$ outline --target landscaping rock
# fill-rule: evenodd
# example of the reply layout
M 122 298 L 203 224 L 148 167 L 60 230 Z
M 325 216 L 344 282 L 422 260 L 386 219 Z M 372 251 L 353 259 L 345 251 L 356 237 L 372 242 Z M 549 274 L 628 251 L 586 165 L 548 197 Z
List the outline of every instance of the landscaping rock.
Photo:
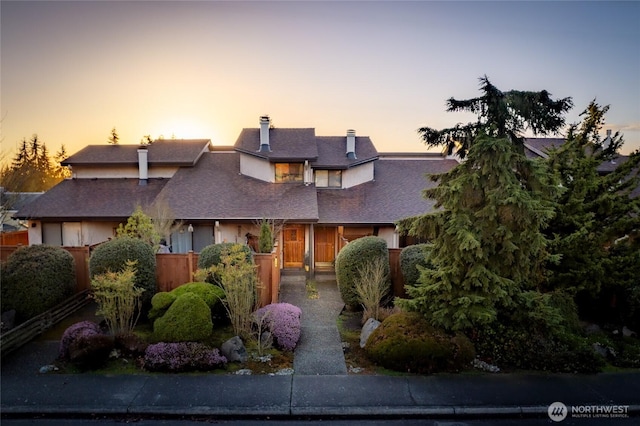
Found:
M 628 328 L 629 327 L 624 326 L 622 329 L 622 333 L 624 337 L 630 337 L 638 335 L 633 331 Z
M 594 334 L 598 334 L 602 332 L 602 330 L 600 326 L 596 324 L 588 324 L 585 328 L 585 330 L 586 334 L 590 335 Z
M 236 336 L 223 343 L 220 349 L 221 353 L 225 356 L 228 362 L 238 362 L 243 363 L 247 361 L 248 355 L 245 347 L 240 336 Z
M 360 339 L 360 347 L 363 348 L 366 346 L 367 341 L 372 333 L 382 322 L 376 320 L 372 318 L 369 318 L 364 325 L 361 332 Z

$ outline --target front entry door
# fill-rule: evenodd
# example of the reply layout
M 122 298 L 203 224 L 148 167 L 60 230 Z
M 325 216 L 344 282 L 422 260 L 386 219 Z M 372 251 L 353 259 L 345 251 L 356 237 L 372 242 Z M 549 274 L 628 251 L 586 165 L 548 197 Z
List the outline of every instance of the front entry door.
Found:
M 304 225 L 285 225 L 283 233 L 284 268 L 302 268 L 304 259 L 305 232 Z
M 335 244 L 337 232 L 337 227 L 330 227 L 316 226 L 314 229 L 314 244 L 315 266 L 317 268 L 328 268 L 332 267 L 335 256 Z

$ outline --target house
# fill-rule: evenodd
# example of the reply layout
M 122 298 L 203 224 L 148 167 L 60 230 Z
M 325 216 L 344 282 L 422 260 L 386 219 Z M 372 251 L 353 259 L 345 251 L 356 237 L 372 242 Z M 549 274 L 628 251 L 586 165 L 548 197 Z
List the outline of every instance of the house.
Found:
M 29 220 L 30 242 L 65 246 L 92 245 L 113 237 L 118 224 L 126 221 L 137 205 L 145 206 L 160 201 L 170 206 L 174 216 L 184 226 L 172 235 L 170 243 L 174 252 L 198 251 L 209 244 L 221 242 L 246 242 L 259 233 L 259 221 L 265 218 L 278 225 L 277 248 L 280 252 L 283 268 L 302 268 L 307 258 L 312 269 L 330 269 L 337 253 L 346 242 L 365 235 L 376 235 L 385 239 L 391 248 L 402 247 L 409 242 L 397 234 L 394 223 L 401 218 L 425 213 L 434 209 L 434 201 L 422 198 L 422 191 L 433 184 L 424 175 L 446 172 L 458 162 L 435 153 L 379 153 L 370 138 L 348 130 L 344 136 L 317 136 L 314 128 L 273 128 L 268 116 L 262 116 L 258 128 L 243 129 L 233 147 L 213 147 L 209 140 L 158 140 L 147 146 L 127 145 L 90 145 L 64 161 L 63 165 L 72 167 L 72 178 L 65 180 L 19 211 L 17 216 Z

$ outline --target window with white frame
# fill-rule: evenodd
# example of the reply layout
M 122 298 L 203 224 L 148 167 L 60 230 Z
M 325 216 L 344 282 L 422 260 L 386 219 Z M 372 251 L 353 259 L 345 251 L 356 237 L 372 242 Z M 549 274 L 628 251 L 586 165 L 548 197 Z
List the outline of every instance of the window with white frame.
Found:
M 341 188 L 342 186 L 342 170 L 315 170 L 315 181 L 316 187 Z

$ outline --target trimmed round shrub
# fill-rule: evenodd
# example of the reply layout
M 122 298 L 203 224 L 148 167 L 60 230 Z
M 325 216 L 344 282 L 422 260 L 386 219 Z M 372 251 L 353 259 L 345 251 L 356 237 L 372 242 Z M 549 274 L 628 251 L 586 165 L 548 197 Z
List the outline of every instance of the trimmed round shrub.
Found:
M 156 268 L 156 259 L 154 251 L 151 245 L 141 240 L 128 237 L 119 237 L 99 245 L 94 251 L 90 258 L 89 264 L 91 277 L 109 272 L 119 272 L 123 270 L 128 260 L 137 262 L 135 266 L 136 270 L 135 286 L 144 290 L 141 296 L 141 302 L 143 311 L 148 311 L 151 300 L 156 292 L 156 280 L 155 276 Z
M 468 367 L 475 356 L 475 351 L 473 345 L 467 337 L 460 333 L 452 334 L 433 328 L 419 313 L 410 313 L 400 312 L 392 315 L 385 319 L 369 338 L 365 347 L 366 352 L 373 361 L 384 367 L 392 370 L 422 374 L 450 371 L 458 371 Z
M 144 362 L 145 368 L 151 371 L 178 372 L 198 370 L 203 371 L 224 367 L 228 360 L 215 348 L 211 349 L 203 344 L 195 342 L 163 343 L 153 344 L 148 346 L 145 352 Z
M 434 244 L 417 244 L 403 248 L 400 254 L 400 266 L 405 285 L 414 285 L 417 283 L 420 276 L 420 270 L 418 269 L 418 265 L 425 268 L 432 268 L 432 263 L 428 260 Z
M 387 244 L 385 240 L 379 237 L 373 236 L 366 236 L 352 241 L 343 248 L 339 253 L 336 259 L 335 264 L 336 277 L 339 289 L 343 300 L 349 307 L 354 308 L 358 307 L 361 302 L 355 290 L 355 282 L 359 276 L 359 269 L 363 267 L 365 263 L 380 257 L 386 267 L 386 275 L 389 276 L 389 254 Z M 388 284 L 390 289 L 391 285 L 390 280 Z
M 154 320 L 162 316 L 176 299 L 178 296 L 171 292 L 157 292 L 153 297 L 151 301 L 151 308 L 148 314 L 149 320 Z
M 213 326 L 210 309 L 202 298 L 193 293 L 186 293 L 177 297 L 163 316 L 155 320 L 154 325 L 154 336 L 157 341 L 170 342 L 201 341 L 211 336 Z
M 259 309 L 254 313 L 255 322 L 259 325 L 265 326 L 272 335 L 278 347 L 290 351 L 294 350 L 300 337 L 301 327 L 301 309 L 293 305 L 286 303 L 274 303 Z
M 2 311 L 15 310 L 17 321 L 24 321 L 43 313 L 60 303 L 73 294 L 76 287 L 75 264 L 73 256 L 63 248 L 46 245 L 22 246 L 9 256 L 2 272 Z
M 213 318 L 217 318 L 221 315 L 225 315 L 225 311 L 221 301 L 225 296 L 224 290 L 218 286 L 204 282 L 192 282 L 180 286 L 169 292 L 160 292 L 154 295 L 151 302 L 151 309 L 148 316 L 152 320 L 156 319 L 164 315 L 164 314 L 179 296 L 186 293 L 192 293 L 204 300 L 211 310 Z

